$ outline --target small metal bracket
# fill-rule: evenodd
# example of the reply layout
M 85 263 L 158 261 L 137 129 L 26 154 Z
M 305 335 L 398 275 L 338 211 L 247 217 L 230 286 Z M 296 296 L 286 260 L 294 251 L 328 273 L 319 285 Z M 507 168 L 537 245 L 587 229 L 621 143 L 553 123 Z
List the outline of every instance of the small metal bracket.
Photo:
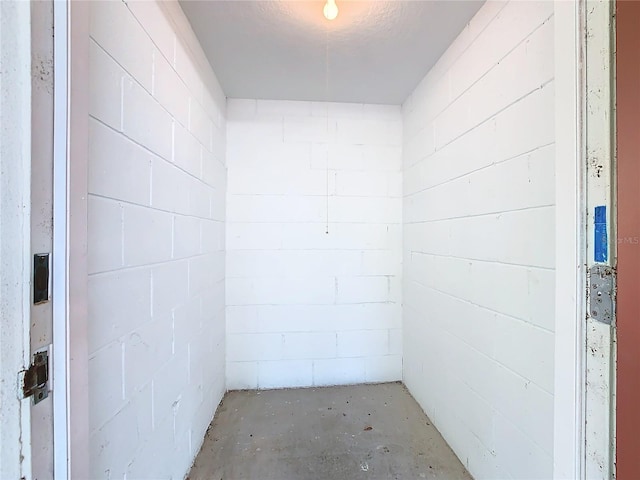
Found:
M 48 385 L 49 366 L 48 361 L 49 356 L 47 351 L 38 352 L 33 355 L 32 363 L 27 370 L 20 372 L 21 376 L 21 385 L 24 398 L 32 397 L 35 405 L 48 397 L 49 390 Z
M 589 280 L 589 312 L 592 319 L 608 325 L 612 325 L 614 314 L 614 287 L 615 283 L 614 272 L 611 267 L 604 265 L 595 265 L 590 269 Z

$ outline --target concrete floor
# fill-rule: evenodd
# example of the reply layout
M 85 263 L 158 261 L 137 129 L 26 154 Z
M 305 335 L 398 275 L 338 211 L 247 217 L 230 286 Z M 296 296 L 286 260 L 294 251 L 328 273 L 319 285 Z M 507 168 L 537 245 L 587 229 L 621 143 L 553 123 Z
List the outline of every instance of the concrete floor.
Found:
M 188 477 L 192 480 L 300 480 L 413 479 L 472 479 L 469 474 L 402 384 L 401 383 L 320 388 L 230 392 L 224 397 Z

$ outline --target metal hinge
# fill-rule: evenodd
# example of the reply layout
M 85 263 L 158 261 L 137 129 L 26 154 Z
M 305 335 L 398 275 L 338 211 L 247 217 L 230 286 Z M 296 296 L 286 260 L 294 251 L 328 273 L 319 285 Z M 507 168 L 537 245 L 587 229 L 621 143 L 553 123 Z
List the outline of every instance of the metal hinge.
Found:
M 37 404 L 48 397 L 49 390 L 48 386 L 49 368 L 48 360 L 49 356 L 48 351 L 42 351 L 34 354 L 32 358 L 32 363 L 27 370 L 20 372 L 20 383 L 23 394 L 23 398 L 33 397 L 33 403 Z
M 589 280 L 589 312 L 592 319 L 608 325 L 612 324 L 614 316 L 614 300 L 615 278 L 614 271 L 612 267 L 604 265 L 595 265 L 590 269 Z

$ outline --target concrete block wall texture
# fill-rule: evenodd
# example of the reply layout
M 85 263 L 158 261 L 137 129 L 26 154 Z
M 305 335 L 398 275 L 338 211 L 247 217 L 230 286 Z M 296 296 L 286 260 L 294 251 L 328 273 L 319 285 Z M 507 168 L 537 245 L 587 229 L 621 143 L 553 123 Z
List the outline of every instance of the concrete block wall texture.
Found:
M 95 1 L 90 4 L 90 61 L 89 216 L 88 220 L 89 284 L 90 471 L 92 478 L 184 478 L 200 445 L 225 389 L 224 318 L 224 266 L 226 165 L 226 99 L 178 3 Z
M 404 134 L 403 149 L 404 192 L 403 213 L 403 298 L 404 382 L 475 478 L 551 478 L 553 458 L 554 304 L 554 49 L 553 2 L 487 2 L 403 105 Z
M 226 268 L 227 338 L 227 385 L 229 389 L 284 387 L 345 384 L 401 380 L 402 367 L 401 306 L 402 165 L 402 118 L 400 106 L 229 99 L 227 113 L 227 154 L 228 166 Z

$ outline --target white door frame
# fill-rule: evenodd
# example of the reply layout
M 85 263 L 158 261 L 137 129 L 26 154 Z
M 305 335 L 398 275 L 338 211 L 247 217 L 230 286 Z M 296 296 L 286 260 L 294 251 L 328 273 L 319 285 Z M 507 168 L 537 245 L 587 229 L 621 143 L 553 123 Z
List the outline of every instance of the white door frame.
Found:
M 69 1 L 68 6 L 68 70 L 69 74 L 68 125 L 67 203 L 68 259 L 68 299 L 67 330 L 69 363 L 67 368 L 68 374 L 69 443 L 70 455 L 69 479 L 89 478 L 89 409 L 88 386 L 88 288 L 87 244 L 88 146 L 89 138 L 89 2 Z
M 69 479 L 69 454 L 68 393 L 68 370 L 67 313 L 68 309 L 67 280 L 67 184 L 68 80 L 67 44 L 68 36 L 67 22 L 68 10 L 67 2 L 54 1 L 54 117 L 53 218 L 52 291 L 53 315 L 53 346 L 52 363 L 54 422 L 54 478 Z
M 613 265 L 615 261 L 615 226 L 612 222 L 615 212 L 612 182 L 614 169 L 613 158 L 612 65 L 614 24 L 610 0 L 555 1 L 556 143 L 556 300 L 554 415 L 554 479 L 608 479 L 614 476 L 615 455 L 613 430 L 615 378 L 615 328 L 592 320 L 587 305 L 588 267 L 594 266 L 594 207 L 601 204 L 607 206 L 609 259 L 603 264 Z
M 583 41 L 583 1 L 556 1 L 554 17 L 555 26 L 556 150 L 556 219 L 555 366 L 554 403 L 554 479 L 583 479 L 583 434 L 584 418 L 583 411 L 584 333 L 585 281 L 586 277 L 585 260 L 585 219 L 584 176 L 582 144 L 582 86 L 581 69 Z
M 29 365 L 31 358 L 31 296 L 32 274 L 31 229 L 31 177 L 34 152 L 31 147 L 33 133 L 32 114 L 32 62 L 33 50 L 41 39 L 38 35 L 50 35 L 34 23 L 32 6 L 29 2 L 9 1 L 0 4 L 0 20 L 2 24 L 2 44 L 1 61 L 3 65 L 0 120 L 2 124 L 1 153 L 0 163 L 2 167 L 0 251 L 0 269 L 3 279 L 0 289 L 0 311 L 3 322 L 0 349 L 2 356 L 0 366 L 3 382 L 0 394 L 3 412 L 0 428 L 0 478 L 32 478 L 31 431 L 31 399 L 22 399 L 17 373 Z M 66 171 L 66 107 L 65 54 L 60 42 L 66 42 L 66 30 L 60 23 L 65 17 L 59 13 L 66 8 L 63 2 L 50 2 L 55 7 L 56 53 L 54 61 L 55 109 L 54 168 L 57 168 L 57 196 L 64 201 L 65 184 L 60 182 L 60 174 Z M 54 409 L 58 409 L 58 415 L 54 414 L 54 441 L 50 451 L 54 458 L 54 478 L 66 478 L 65 466 L 68 458 L 64 381 L 66 377 L 64 348 L 53 351 L 50 363 L 50 386 L 57 380 L 60 387 L 53 390 Z M 57 221 L 54 226 L 58 240 L 52 260 L 53 277 L 51 296 L 53 308 L 64 313 L 65 297 L 63 287 L 66 276 L 60 269 L 66 261 L 66 248 L 60 248 L 60 234 L 64 238 L 65 205 L 58 202 Z
M 53 351 L 54 401 L 54 466 L 56 479 L 89 478 L 89 422 L 87 325 L 88 321 L 87 300 L 87 173 L 88 137 L 89 2 L 54 0 L 55 48 L 54 195 L 54 229 L 53 294 L 58 301 L 54 302 L 54 347 Z
M 615 146 L 615 113 L 614 104 L 615 88 L 614 75 L 615 29 L 614 0 L 586 0 L 585 21 L 585 69 L 584 151 L 586 206 L 586 262 L 589 285 L 593 283 L 593 267 L 607 267 L 615 281 L 616 245 Z M 585 384 L 584 409 L 585 420 L 584 445 L 585 478 L 607 480 L 615 476 L 615 307 L 612 311 L 610 323 L 604 322 L 587 307 L 586 313 L 585 332 L 584 380 Z M 595 208 L 604 209 L 605 219 L 596 230 Z M 590 294 L 594 290 L 589 286 Z

